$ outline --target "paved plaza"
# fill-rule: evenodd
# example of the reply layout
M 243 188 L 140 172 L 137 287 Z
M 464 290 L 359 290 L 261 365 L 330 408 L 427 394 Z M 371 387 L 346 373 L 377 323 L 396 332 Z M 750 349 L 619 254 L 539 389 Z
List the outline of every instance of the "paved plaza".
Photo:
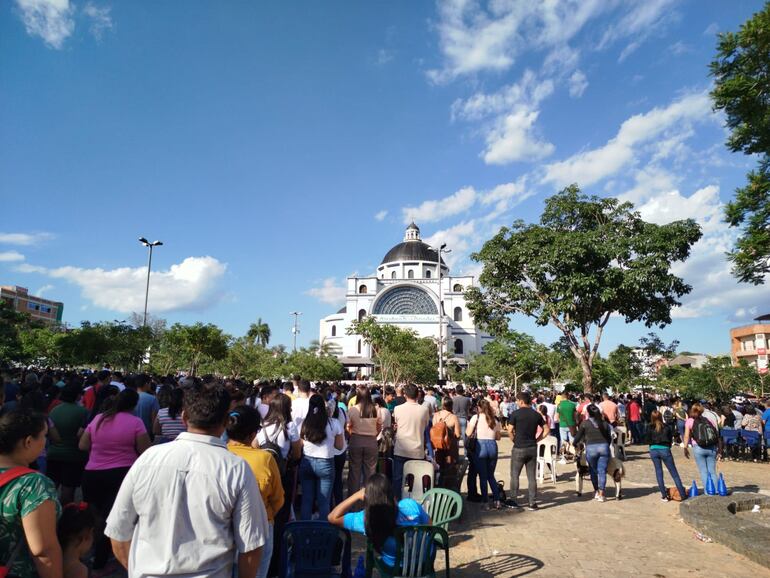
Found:
M 511 578 L 521 576 L 586 577 L 627 576 L 666 578 L 686 576 L 770 577 L 770 570 L 756 564 L 717 543 L 704 543 L 696 538 L 694 530 L 681 521 L 678 504 L 660 502 L 653 466 L 643 446 L 633 446 L 629 449 L 622 501 L 610 498 L 604 503 L 593 502 L 590 481 L 586 480 L 582 498 L 575 494 L 574 465 L 558 465 L 558 483 L 554 486 L 548 479 L 539 493 L 540 510 L 536 512 L 523 511 L 484 512 L 479 504 L 466 503 L 463 519 L 452 527 L 450 558 L 453 576 L 464 578 Z M 731 491 L 770 491 L 770 465 L 740 462 L 723 462 L 721 467 Z M 511 442 L 504 438 L 501 443 L 496 477 L 504 481 L 508 491 Z M 694 461 L 685 459 L 680 448 L 674 448 L 676 463 L 685 486 L 689 487 L 696 474 Z M 526 489 L 526 477 L 522 474 L 521 487 Z M 610 485 L 607 496 L 614 496 L 614 488 Z

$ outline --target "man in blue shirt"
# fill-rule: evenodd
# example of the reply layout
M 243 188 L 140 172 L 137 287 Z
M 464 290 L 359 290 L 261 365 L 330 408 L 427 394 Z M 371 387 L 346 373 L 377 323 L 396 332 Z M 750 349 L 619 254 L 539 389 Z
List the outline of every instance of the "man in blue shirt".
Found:
M 152 437 L 153 425 L 159 409 L 159 403 L 156 397 L 150 393 L 151 381 L 150 377 L 145 374 L 139 374 L 134 377 L 134 385 L 139 395 L 139 400 L 133 414 L 142 420 L 149 435 Z

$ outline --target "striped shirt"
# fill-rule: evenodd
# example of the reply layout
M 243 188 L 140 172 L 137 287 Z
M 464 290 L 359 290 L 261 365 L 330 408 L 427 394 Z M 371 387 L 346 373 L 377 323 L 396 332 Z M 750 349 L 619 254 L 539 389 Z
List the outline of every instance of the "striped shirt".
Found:
M 176 418 L 170 418 L 168 408 L 162 408 L 158 413 L 157 418 L 161 427 L 161 435 L 170 441 L 175 439 L 181 433 L 186 431 L 186 427 L 181 418 L 181 411 Z

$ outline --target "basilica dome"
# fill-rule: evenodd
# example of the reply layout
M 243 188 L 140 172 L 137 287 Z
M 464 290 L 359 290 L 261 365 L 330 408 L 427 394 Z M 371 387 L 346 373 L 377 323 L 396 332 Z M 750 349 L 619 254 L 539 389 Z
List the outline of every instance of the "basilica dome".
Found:
M 406 229 L 404 241 L 396 245 L 388 251 L 382 260 L 381 264 L 396 262 L 413 261 L 424 261 L 436 263 L 437 259 L 437 251 L 432 248 L 421 240 L 419 228 L 412 222 Z M 446 265 L 445 264 L 442 258 L 442 265 Z

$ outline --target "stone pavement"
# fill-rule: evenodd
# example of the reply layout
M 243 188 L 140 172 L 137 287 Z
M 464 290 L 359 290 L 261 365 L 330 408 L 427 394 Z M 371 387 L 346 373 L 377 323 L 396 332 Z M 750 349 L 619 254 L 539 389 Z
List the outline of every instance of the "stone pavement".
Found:
M 577 497 L 574 488 L 574 465 L 559 465 L 556 487 L 547 479 L 539 494 L 540 511 L 520 511 L 484 512 L 478 504 L 466 503 L 464 517 L 451 527 L 451 575 L 456 578 L 510 578 L 522 576 L 585 577 L 625 576 L 667 578 L 685 576 L 770 577 L 770 570 L 756 564 L 717 543 L 705 543 L 694 537 L 695 531 L 680 520 L 678 504 L 660 502 L 653 466 L 647 456 L 646 448 L 633 446 L 629 448 L 622 501 L 609 500 L 604 503 L 594 502 L 590 482 L 586 478 L 583 497 Z M 731 490 L 770 491 L 770 464 L 723 462 L 720 467 Z M 697 472 L 694 462 L 683 457 L 682 450 L 676 447 L 674 455 L 684 486 L 688 488 Z M 500 457 L 497 468 L 497 478 L 505 481 L 505 489 L 509 490 L 510 440 L 500 441 Z M 519 487 L 526 488 L 526 478 L 523 474 Z M 612 484 L 607 495 L 615 496 Z M 666 473 L 667 484 L 674 485 Z

